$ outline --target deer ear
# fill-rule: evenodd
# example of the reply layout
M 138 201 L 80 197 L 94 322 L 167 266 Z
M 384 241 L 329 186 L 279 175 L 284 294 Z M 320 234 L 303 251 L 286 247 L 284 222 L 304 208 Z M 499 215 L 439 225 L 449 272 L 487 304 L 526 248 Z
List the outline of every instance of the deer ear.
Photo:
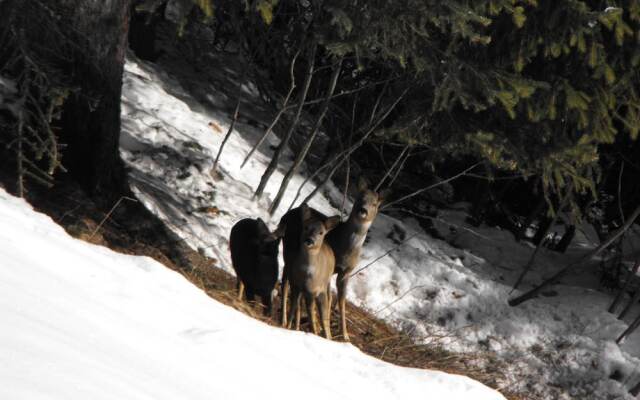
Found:
M 364 178 L 360 177 L 358 180 L 357 185 L 357 189 L 359 192 L 363 192 L 367 190 L 368 188 L 368 183 Z
M 391 193 L 391 192 L 390 188 L 387 188 L 378 193 L 378 205 L 384 203 Z
M 327 230 L 331 230 L 335 228 L 341 221 L 341 217 L 339 216 L 334 216 L 327 218 L 323 223 L 323 224 Z
M 270 235 L 271 233 L 266 224 L 261 218 L 257 218 L 256 220 L 257 224 L 257 228 L 260 235 L 260 236 L 264 237 Z

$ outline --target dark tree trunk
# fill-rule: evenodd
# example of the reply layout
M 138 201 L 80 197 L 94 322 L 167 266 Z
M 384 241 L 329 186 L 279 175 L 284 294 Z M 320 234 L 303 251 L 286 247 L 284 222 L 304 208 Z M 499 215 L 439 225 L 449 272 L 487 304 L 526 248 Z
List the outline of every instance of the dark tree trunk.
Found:
M 158 24 L 163 18 L 166 3 L 159 3 L 158 7 L 148 10 L 140 11 L 136 11 L 135 6 L 132 6 L 130 26 L 128 36 L 129 42 L 129 46 L 136 56 L 143 60 L 154 62 L 158 59 L 162 52 L 157 51 L 156 46 L 156 32 Z
M 78 43 L 78 55 L 72 62 L 73 83 L 79 88 L 64 103 L 62 117 L 62 126 L 60 142 L 66 144 L 63 157 L 63 163 L 69 171 L 90 194 L 97 195 L 105 195 L 106 199 L 115 197 L 125 189 L 125 174 L 119 151 L 121 89 L 130 13 L 130 0 L 58 0 L 51 5 L 54 10 L 66 16 L 62 21 L 68 22 L 71 26 L 60 26 L 61 30 L 68 31 L 85 39 Z
M 556 251 L 563 253 L 565 253 L 568 247 L 572 241 L 575 236 L 576 230 L 576 229 L 575 225 L 569 225 L 567 228 L 566 232 L 565 232 L 555 248 Z

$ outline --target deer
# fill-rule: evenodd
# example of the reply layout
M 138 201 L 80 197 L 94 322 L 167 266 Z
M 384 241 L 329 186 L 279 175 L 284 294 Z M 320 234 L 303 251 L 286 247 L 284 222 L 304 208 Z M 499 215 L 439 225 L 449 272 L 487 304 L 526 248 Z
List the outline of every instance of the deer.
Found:
M 368 231 L 378 213 L 380 206 L 388 194 L 387 190 L 378 193 L 368 188 L 365 180 L 359 180 L 358 185 L 358 192 L 350 214 L 347 220 L 342 222 L 329 232 L 325 240 L 333 250 L 335 257 L 335 267 L 337 292 L 337 300 L 336 305 L 339 309 L 341 333 L 343 341 L 350 341 L 346 321 L 346 291 L 351 274 L 359 262 L 362 249 Z
M 283 316 L 287 312 L 286 308 L 287 286 L 290 286 L 292 303 L 287 320 L 283 317 L 283 326 L 289 328 L 295 315 L 299 315 L 300 300 L 304 296 L 311 328 L 315 334 L 320 334 L 313 306 L 317 303 L 324 337 L 331 340 L 330 321 L 330 304 L 328 288 L 335 268 L 335 257 L 331 248 L 325 241 L 325 236 L 340 223 L 340 216 L 327 217 L 304 204 L 298 208 L 293 210 L 284 215 L 280 226 L 284 226 L 285 232 L 283 246 L 284 250 L 285 266 L 283 274 Z M 296 329 L 299 329 L 299 316 L 296 320 Z
M 303 216 L 303 210 L 306 206 L 309 211 L 305 211 L 312 214 L 319 219 L 323 219 L 327 216 L 312 208 L 308 207 L 305 205 L 294 208 L 290 210 L 282 216 L 279 222 L 278 230 L 283 232 L 283 255 L 284 263 L 281 286 L 282 301 L 281 302 L 281 327 L 288 327 L 288 304 L 290 287 L 288 278 L 289 274 L 289 266 L 294 263 L 301 244 Z M 299 311 L 296 315 L 296 321 L 295 330 L 300 329 L 300 316 Z
M 238 300 L 242 300 L 244 293 L 248 301 L 253 301 L 256 294 L 260 297 L 266 315 L 272 316 L 273 312 L 272 306 L 277 292 L 275 288 L 278 277 L 279 266 L 278 262 L 279 244 L 282 235 L 280 230 L 271 232 L 264 221 L 260 218 L 254 219 L 246 218 L 237 222 L 231 229 L 229 243 L 233 268 L 236 273 L 237 280 Z

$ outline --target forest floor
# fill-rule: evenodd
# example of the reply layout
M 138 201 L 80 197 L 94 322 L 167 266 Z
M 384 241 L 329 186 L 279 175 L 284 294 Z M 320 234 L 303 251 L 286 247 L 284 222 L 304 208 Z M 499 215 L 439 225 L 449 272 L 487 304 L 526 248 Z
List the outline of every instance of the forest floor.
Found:
M 626 391 L 640 379 L 640 334 L 634 334 L 621 345 L 614 343 L 628 321 L 620 321 L 606 311 L 612 294 L 599 287 L 597 261 L 585 265 L 536 299 L 512 308 L 506 300 L 520 292 L 512 292 L 513 283 L 534 250 L 528 242 L 516 242 L 511 233 L 492 227 L 468 225 L 469 205 L 454 204 L 439 210 L 435 222 L 436 236 L 426 233 L 418 220 L 391 209 L 380 214 L 370 229 L 360 264 L 368 267 L 353 277 L 347 295 L 350 302 L 403 334 L 413 343 L 442 348 L 466 359 L 467 364 L 484 370 L 502 391 L 517 393 L 527 398 L 564 399 L 608 399 L 631 398 Z M 235 222 L 246 217 L 261 217 L 273 228 L 294 198 L 294 193 L 309 171 L 307 167 L 294 177 L 280 207 L 272 217 L 267 211 L 271 199 L 294 156 L 288 148 L 260 200 L 253 200 L 253 190 L 280 139 L 272 133 L 243 169 L 240 162 L 262 133 L 276 111 L 261 98 L 252 80 L 241 77 L 241 62 L 232 55 L 207 55 L 198 63 L 187 63 L 186 58 L 168 51 L 158 63 L 146 63 L 131 57 L 126 66 L 123 93 L 121 152 L 128 167 L 131 187 L 136 198 L 163 222 L 169 230 L 188 246 L 217 261 L 216 266 L 231 274 L 227 235 Z M 527 290 L 560 268 L 590 251 L 595 244 L 588 226 L 581 226 L 566 255 L 543 249 L 519 290 Z M 352 203 L 331 183 L 309 203 L 326 215 L 347 213 Z M 217 170 L 213 171 L 213 160 L 229 127 L 237 99 L 241 99 L 240 117 L 222 153 Z M 375 352 L 389 356 L 384 333 Z M 310 190 L 310 185 L 301 191 L 304 197 Z M 628 318 L 638 313 L 636 306 Z
M 234 276 L 216 266 L 218 260 L 207 257 L 192 249 L 167 229 L 164 224 L 137 202 L 125 200 L 112 210 L 98 205 L 80 189 L 74 181 L 62 180 L 52 190 L 32 189 L 27 198 L 37 211 L 47 214 L 72 236 L 93 244 L 105 246 L 122 254 L 147 256 L 178 272 L 212 298 L 250 316 L 273 326 L 279 326 L 279 314 L 272 318 L 265 316 L 260 305 L 238 300 Z M 435 338 L 433 343 L 419 342 L 363 309 L 348 303 L 348 309 L 351 343 L 366 354 L 397 365 L 416 368 L 438 370 L 449 373 L 468 376 L 497 389 L 504 378 L 501 373 L 505 366 L 489 353 L 455 353 L 447 351 Z M 528 398 L 512 393 L 503 387 L 499 389 L 505 397 L 514 400 Z M 333 332 L 338 332 L 337 315 L 332 315 Z M 307 331 L 311 330 L 303 316 L 301 329 Z M 12 187 L 4 176 L 5 186 Z

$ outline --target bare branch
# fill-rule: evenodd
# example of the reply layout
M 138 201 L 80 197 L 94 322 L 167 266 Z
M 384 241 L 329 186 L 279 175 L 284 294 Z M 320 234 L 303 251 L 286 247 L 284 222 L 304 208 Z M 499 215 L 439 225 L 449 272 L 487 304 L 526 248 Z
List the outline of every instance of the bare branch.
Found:
M 283 178 L 279 190 L 269 209 L 270 216 L 273 214 L 279 205 L 289 183 L 291 179 L 297 172 L 310 149 L 320 129 L 323 120 L 329 106 L 330 100 L 335 89 L 342 66 L 342 58 L 332 73 L 327 91 L 327 95 L 316 118 L 311 132 L 307 141 L 303 147 L 298 153 L 293 163 Z
M 294 72 L 295 66 L 296 61 L 300 53 L 300 49 L 294 54 L 291 62 L 290 73 L 290 87 L 285 97 L 281 108 L 270 125 L 258 141 L 252 148 L 246 156 L 242 163 L 240 168 L 243 168 L 246 163 L 257 149 L 264 141 L 272 131 L 275 126 L 281 117 L 285 112 L 288 108 L 287 105 L 294 90 L 296 86 L 295 81 L 295 76 Z
M 480 164 L 479 162 L 461 172 L 442 181 L 436 183 L 424 188 L 420 189 L 398 199 L 385 205 L 381 209 L 383 210 L 393 205 L 401 202 L 425 192 L 436 187 L 447 183 L 460 177 L 466 175 L 470 171 L 478 166 Z
M 391 166 L 386 172 L 384 176 L 380 179 L 377 185 L 375 186 L 374 191 L 377 192 L 385 181 L 400 162 L 409 149 L 411 144 L 407 144 Z
M 364 135 L 354 144 L 351 147 L 334 158 L 322 167 L 322 170 L 325 166 L 334 165 L 321 184 L 316 187 L 305 199 L 303 202 L 306 203 L 310 201 L 317 193 L 331 178 L 336 171 L 342 164 L 352 153 L 363 145 L 367 139 L 389 115 L 409 90 L 409 88 L 406 88 L 375 123 L 371 125 Z M 305 182 L 313 178 L 316 174 L 315 172 L 312 177 L 306 180 Z M 298 199 L 296 198 L 294 202 Z
M 217 171 L 218 163 L 224 147 L 230 136 L 234 128 L 235 124 L 238 119 L 239 114 L 239 110 L 241 101 L 239 97 L 233 114 L 231 122 L 228 130 L 220 146 L 212 168 L 212 172 Z
M 297 127 L 298 124 L 301 117 L 303 106 L 312 80 L 315 63 L 315 57 L 317 46 L 314 42 L 310 51 L 308 66 L 302 91 L 300 95 L 300 102 L 298 106 L 293 120 L 288 130 L 275 151 L 268 165 L 261 178 L 259 185 L 254 194 L 254 197 L 259 198 L 261 197 L 270 178 L 277 167 L 280 156 L 284 150 Z

